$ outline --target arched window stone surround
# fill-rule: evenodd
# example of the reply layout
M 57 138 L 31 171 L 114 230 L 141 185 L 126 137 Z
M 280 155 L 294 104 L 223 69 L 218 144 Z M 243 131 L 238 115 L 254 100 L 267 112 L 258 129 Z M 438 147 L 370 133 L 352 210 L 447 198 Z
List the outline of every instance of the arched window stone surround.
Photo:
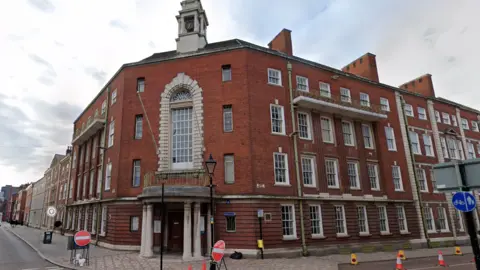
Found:
M 167 171 L 171 170 L 171 131 L 170 127 L 171 101 L 171 96 L 178 91 L 188 90 L 192 96 L 193 110 L 193 169 L 203 169 L 203 103 L 202 88 L 199 86 L 197 81 L 192 79 L 183 73 L 178 73 L 176 77 L 171 82 L 165 86 L 165 91 L 161 94 L 160 109 L 159 152 L 158 171 Z

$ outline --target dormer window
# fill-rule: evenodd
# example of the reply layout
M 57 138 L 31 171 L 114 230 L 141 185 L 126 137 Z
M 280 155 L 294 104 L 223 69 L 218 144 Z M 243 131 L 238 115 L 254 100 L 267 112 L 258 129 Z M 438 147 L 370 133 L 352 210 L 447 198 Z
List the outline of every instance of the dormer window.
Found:
M 188 33 L 194 32 L 195 24 L 195 20 L 194 22 L 195 17 L 193 16 L 189 16 L 184 18 L 185 31 Z

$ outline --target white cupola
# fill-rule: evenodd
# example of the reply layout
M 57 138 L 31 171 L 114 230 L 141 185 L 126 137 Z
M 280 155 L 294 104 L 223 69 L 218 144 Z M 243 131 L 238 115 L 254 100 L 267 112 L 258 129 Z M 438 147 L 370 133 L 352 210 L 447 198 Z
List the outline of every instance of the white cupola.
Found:
M 181 53 L 192 52 L 196 51 L 205 47 L 207 43 L 206 34 L 206 29 L 208 25 L 207 17 L 200 0 L 185 0 L 181 2 L 182 9 L 181 9 L 176 17 L 178 22 L 178 38 L 176 39 L 177 45 L 177 52 Z

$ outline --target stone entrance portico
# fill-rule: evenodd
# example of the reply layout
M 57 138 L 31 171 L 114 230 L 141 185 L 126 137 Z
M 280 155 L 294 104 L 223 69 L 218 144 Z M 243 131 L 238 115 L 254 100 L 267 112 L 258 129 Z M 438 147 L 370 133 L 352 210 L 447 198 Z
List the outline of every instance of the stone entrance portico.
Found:
M 208 249 L 211 245 L 210 236 L 211 232 L 210 227 L 206 225 L 210 219 L 209 196 L 209 188 L 202 186 L 166 186 L 164 192 L 165 213 L 162 213 L 161 200 L 161 186 L 145 187 L 143 193 L 138 198 L 142 200 L 143 206 L 141 243 L 140 256 L 145 257 L 150 257 L 154 256 L 154 251 L 158 251 L 160 244 L 159 237 L 155 243 L 155 235 L 163 236 L 164 244 L 164 250 L 168 252 L 182 252 L 182 259 L 186 261 L 203 258 L 204 254 L 208 253 Z M 162 224 L 162 216 L 165 214 L 165 224 Z

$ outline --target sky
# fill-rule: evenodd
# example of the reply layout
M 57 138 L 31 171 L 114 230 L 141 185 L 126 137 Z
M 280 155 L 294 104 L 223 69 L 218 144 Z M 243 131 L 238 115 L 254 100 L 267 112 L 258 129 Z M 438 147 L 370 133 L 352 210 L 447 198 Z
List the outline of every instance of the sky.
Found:
M 63 154 L 72 139 L 73 121 L 123 63 L 138 61 L 155 53 L 174 49 L 178 30 L 176 16 L 180 7 L 180 0 L 90 0 L 76 1 L 54 0 L 0 0 L 0 82 L 0 186 L 8 184 L 16 185 L 36 181 L 42 177 L 55 153 Z M 427 73 L 432 73 L 436 95 L 480 110 L 480 77 L 477 72 L 480 61 L 480 18 L 476 13 L 480 8 L 480 0 L 408 0 L 396 1 L 374 0 L 275 0 L 202 0 L 210 24 L 207 31 L 209 42 L 239 38 L 265 47 L 282 28 L 292 29 L 293 49 L 295 55 L 340 69 L 366 52 L 375 53 L 381 82 L 396 86 Z

